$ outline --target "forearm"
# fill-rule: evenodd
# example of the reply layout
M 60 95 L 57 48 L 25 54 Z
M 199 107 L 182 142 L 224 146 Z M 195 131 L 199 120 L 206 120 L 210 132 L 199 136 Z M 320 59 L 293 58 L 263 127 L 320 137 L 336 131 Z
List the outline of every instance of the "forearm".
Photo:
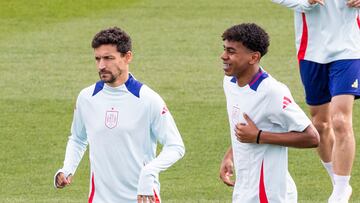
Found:
M 153 187 L 154 179 L 157 178 L 157 177 L 160 172 L 165 170 L 171 166 L 176 162 L 183 157 L 185 153 L 185 149 L 183 145 L 173 145 L 171 146 L 164 146 L 163 150 L 161 152 L 158 156 L 145 166 L 143 168 L 140 175 L 139 179 L 138 194 L 145 195 L 152 195 L 153 193 Z
M 294 132 L 276 133 L 263 131 L 260 136 L 259 143 L 260 144 L 272 144 L 290 147 L 301 148 L 313 148 L 318 146 L 319 142 L 319 136 L 315 128 L 311 125 L 310 125 L 302 132 Z
M 70 136 L 67 144 L 65 156 L 64 163 L 62 170 L 63 170 L 66 176 L 70 174 L 74 174 L 76 170 L 76 169 L 80 162 L 85 152 L 87 147 L 87 143 L 80 140 L 75 139 L 74 137 Z
M 153 172 L 154 174 L 165 170 L 168 168 L 184 156 L 185 152 L 185 150 L 184 146 L 180 145 L 172 145 L 174 146 L 170 146 L 164 147 L 160 154 L 153 160 L 145 166 L 146 169 Z
M 303 12 L 304 11 L 310 10 L 316 6 L 316 4 L 310 4 L 308 0 L 271 0 L 275 3 L 277 3 L 279 4 L 297 11 Z
M 224 160 L 228 159 L 233 160 L 233 153 L 231 145 L 226 152 L 223 159 Z
M 77 141 L 71 136 L 70 136 L 67 144 L 65 156 L 64 163 L 63 167 L 56 172 L 54 176 L 54 187 L 57 188 L 66 186 L 64 185 L 57 185 L 57 177 L 59 173 L 63 173 L 64 175 L 63 176 L 67 179 L 70 175 L 74 175 L 75 172 L 78 165 L 82 158 L 85 151 L 86 151 L 87 143 L 85 142 Z

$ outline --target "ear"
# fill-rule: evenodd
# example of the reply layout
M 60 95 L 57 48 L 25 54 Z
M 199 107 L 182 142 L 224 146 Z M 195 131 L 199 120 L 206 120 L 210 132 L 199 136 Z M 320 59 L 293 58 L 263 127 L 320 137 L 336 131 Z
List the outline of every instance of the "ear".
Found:
M 131 51 L 129 51 L 124 55 L 126 56 L 124 56 L 126 61 L 128 64 L 132 61 L 133 55 Z
M 252 65 L 253 65 L 259 62 L 261 57 L 261 53 L 259 52 L 253 52 L 251 55 L 251 59 L 249 63 Z

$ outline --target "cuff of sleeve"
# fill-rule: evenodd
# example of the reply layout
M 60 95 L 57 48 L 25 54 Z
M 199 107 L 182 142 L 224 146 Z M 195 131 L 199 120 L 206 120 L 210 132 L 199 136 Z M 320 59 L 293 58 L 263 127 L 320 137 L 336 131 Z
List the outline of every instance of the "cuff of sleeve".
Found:
M 154 175 L 145 168 L 143 168 L 143 169 L 141 172 L 138 184 L 138 189 L 137 194 L 140 195 L 145 195 L 149 196 L 154 195 L 153 189 L 154 190 L 155 175 Z
M 70 175 L 71 175 L 71 173 L 63 169 L 60 169 L 55 173 L 54 178 L 54 183 L 53 183 L 56 190 L 58 188 L 56 184 L 56 176 L 60 173 L 62 172 L 62 174 L 63 172 L 66 178 Z

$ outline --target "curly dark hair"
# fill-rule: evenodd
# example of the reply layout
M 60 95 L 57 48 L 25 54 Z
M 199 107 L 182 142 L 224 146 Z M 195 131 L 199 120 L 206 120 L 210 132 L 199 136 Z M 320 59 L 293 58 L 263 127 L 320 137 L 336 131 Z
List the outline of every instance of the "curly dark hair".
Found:
M 116 27 L 112 27 L 101 31 L 95 35 L 92 41 L 92 48 L 97 48 L 101 46 L 102 45 L 108 45 L 106 44 L 116 45 L 117 49 L 117 51 L 121 53 L 123 55 L 132 50 L 132 45 L 130 36 L 124 31 L 120 28 Z
M 235 25 L 227 29 L 222 35 L 222 37 L 223 41 L 227 40 L 230 41 L 234 41 L 241 42 L 244 46 L 250 50 L 260 52 L 261 56 L 264 56 L 267 52 L 269 44 L 269 37 L 265 30 L 263 29 L 259 26 L 253 23 L 241 23 L 243 24 Z

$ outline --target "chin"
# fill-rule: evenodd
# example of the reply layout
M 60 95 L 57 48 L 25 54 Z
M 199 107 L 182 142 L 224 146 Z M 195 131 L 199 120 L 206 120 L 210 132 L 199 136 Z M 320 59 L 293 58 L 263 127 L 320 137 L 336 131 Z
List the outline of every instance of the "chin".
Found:
M 101 77 L 100 79 L 105 82 L 107 82 L 109 79 L 105 77 Z
M 231 71 L 228 71 L 224 70 L 224 74 L 227 76 L 233 76 L 233 75 Z
M 106 83 L 113 83 L 115 80 L 112 78 L 103 78 L 102 81 L 104 81 Z

